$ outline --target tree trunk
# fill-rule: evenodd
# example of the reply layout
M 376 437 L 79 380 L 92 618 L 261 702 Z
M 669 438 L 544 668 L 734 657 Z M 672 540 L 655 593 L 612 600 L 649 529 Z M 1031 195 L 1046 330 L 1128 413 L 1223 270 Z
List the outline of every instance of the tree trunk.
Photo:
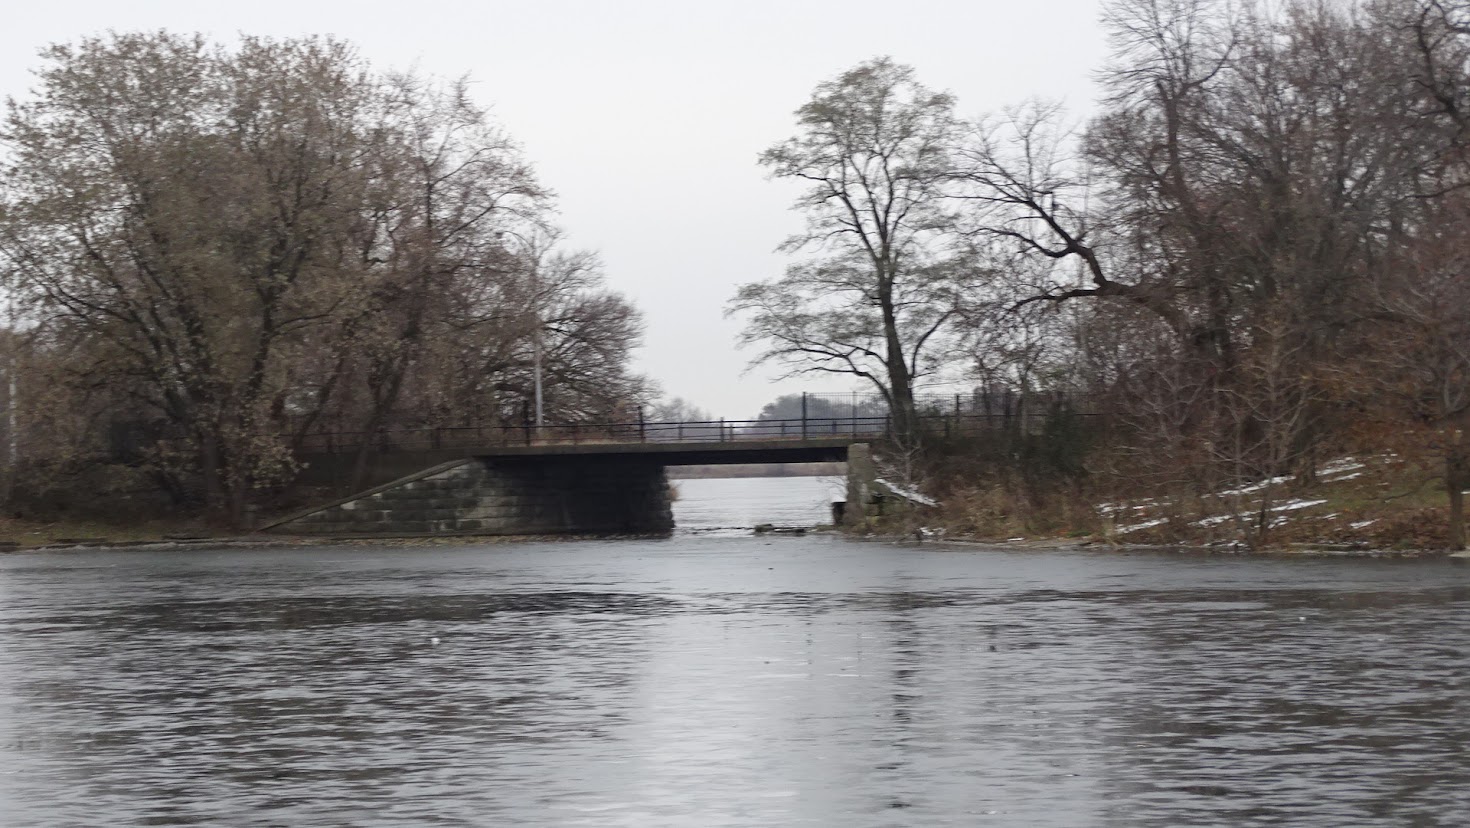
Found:
M 219 436 L 208 436 L 201 441 L 201 470 L 204 480 L 206 507 L 216 519 L 223 519 L 232 530 L 242 528 L 249 483 L 239 471 L 238 464 L 240 460 L 237 453 L 225 451 Z
M 915 445 L 918 431 L 917 415 L 915 405 L 911 380 L 905 369 L 896 371 L 890 370 L 891 406 L 891 413 L 894 435 L 902 446 Z
M 254 528 L 246 525 L 245 517 L 246 513 L 246 499 L 247 485 L 241 481 L 235 481 L 228 494 L 229 512 L 228 516 L 230 527 L 237 530 L 246 530 Z
M 890 394 L 890 412 L 894 435 L 900 445 L 907 447 L 916 445 L 918 432 L 911 373 L 898 328 L 898 319 L 892 296 L 892 278 L 882 274 L 880 266 L 880 280 L 879 301 L 883 319 L 885 342 L 885 366 L 888 374 Z
M 374 385 L 371 390 L 373 401 L 368 420 L 363 429 L 365 436 L 364 442 L 358 449 L 353 467 L 350 490 L 356 492 L 366 487 L 370 459 L 377 449 L 374 443 L 380 437 L 380 433 L 399 397 L 406 368 L 407 359 L 396 365 L 385 382 Z
M 368 477 L 368 467 L 373 451 L 372 443 L 377 437 L 378 426 L 374 424 L 368 429 L 364 431 L 364 441 L 356 451 L 348 486 L 347 491 L 355 493 L 366 488 L 365 483 Z
M 200 454 L 201 472 L 205 507 L 209 510 L 219 510 L 224 504 L 219 445 L 216 436 L 209 435 L 201 438 L 200 445 Z
M 1464 550 L 1466 546 L 1466 533 L 1464 521 L 1464 497 L 1463 490 L 1458 487 L 1464 483 L 1454 483 L 1449 493 L 1449 547 L 1453 550 Z
M 1463 432 L 1456 430 L 1451 444 L 1446 454 L 1446 471 L 1445 478 L 1449 501 L 1448 534 L 1448 545 L 1451 550 L 1465 550 L 1467 541 L 1464 517 L 1464 494 L 1466 487 L 1470 485 L 1470 459 L 1467 455 L 1463 441 Z

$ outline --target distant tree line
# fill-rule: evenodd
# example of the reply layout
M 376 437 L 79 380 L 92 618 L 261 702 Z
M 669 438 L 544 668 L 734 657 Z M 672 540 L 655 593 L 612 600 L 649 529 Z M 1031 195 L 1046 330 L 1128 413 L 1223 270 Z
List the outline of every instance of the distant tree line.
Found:
M 956 115 L 954 98 L 921 85 L 912 69 L 883 58 L 868 61 L 821 85 L 797 114 L 798 132 L 760 157 L 773 177 L 807 185 L 797 204 L 808 226 L 785 246 L 797 259 L 782 278 L 743 285 L 731 304 L 760 360 L 778 362 L 795 374 L 832 373 L 862 377 L 888 400 L 903 436 L 915 437 L 914 388 L 940 376 L 1031 390 L 1066 391 L 1105 401 L 1117 425 L 1102 469 L 1133 485 L 1206 497 L 1230 481 L 1296 474 L 1307 480 L 1334 452 L 1389 449 L 1436 464 L 1449 501 L 1451 545 L 1464 546 L 1463 494 L 1470 481 L 1470 164 L 1470 3 L 1452 0 L 1251 3 L 1222 0 L 1111 0 L 1104 16 L 1111 48 L 1096 116 L 1075 125 L 1058 105 L 1036 100 L 971 120 Z
M 5 338 L 11 500 L 67 488 L 98 498 L 110 488 L 166 493 L 172 503 L 240 520 L 246 508 L 288 484 L 299 467 L 298 444 L 309 432 L 525 422 L 531 415 L 534 375 L 539 365 L 548 423 L 625 418 L 648 393 L 647 382 L 628 368 L 642 329 L 636 309 L 604 286 L 596 255 L 566 248 L 551 220 L 554 199 L 513 141 L 470 98 L 467 85 L 375 70 L 346 43 L 324 38 L 274 40 L 246 37 L 227 47 L 194 35 L 114 34 L 46 49 L 31 94 L 12 100 L 0 134 L 0 267 L 12 307 Z

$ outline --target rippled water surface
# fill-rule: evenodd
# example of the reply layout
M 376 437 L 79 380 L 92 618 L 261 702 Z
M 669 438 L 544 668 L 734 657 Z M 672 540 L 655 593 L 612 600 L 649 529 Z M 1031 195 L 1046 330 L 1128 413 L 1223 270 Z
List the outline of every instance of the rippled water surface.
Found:
M 670 540 L 252 550 L 78 551 L 0 556 L 0 825 L 1030 826 L 1469 825 L 1470 814 L 1470 568 L 1435 562 L 1285 560 L 883 545 L 822 537 L 676 537 Z

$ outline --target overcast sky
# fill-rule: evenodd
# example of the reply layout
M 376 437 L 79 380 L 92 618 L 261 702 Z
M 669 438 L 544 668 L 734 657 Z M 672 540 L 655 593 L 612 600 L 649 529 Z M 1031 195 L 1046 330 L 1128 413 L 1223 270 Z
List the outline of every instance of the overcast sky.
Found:
M 755 161 L 759 151 L 794 132 L 794 111 L 817 84 L 868 58 L 884 54 L 915 67 L 925 85 L 957 94 L 962 115 L 977 114 L 1034 96 L 1064 99 L 1078 114 L 1088 111 L 1094 96 L 1092 77 L 1107 52 L 1098 22 L 1101 0 L 906 0 L 741 0 L 606 0 L 351 2 L 347 0 L 253 0 L 231 3 L 166 0 L 33 2 L 10 1 L 0 33 L 0 92 L 15 97 L 30 89 L 37 48 L 109 29 L 199 31 L 225 40 L 240 32 L 284 36 L 323 32 L 352 40 L 378 68 L 416 68 L 431 75 L 473 77 L 478 98 L 523 146 L 545 183 L 560 194 L 561 221 L 574 244 L 601 251 L 611 285 L 631 297 L 646 315 L 647 333 L 638 365 L 665 390 L 728 418 L 748 417 L 781 392 L 860 388 L 840 379 L 774 381 L 775 369 L 744 370 L 751 354 L 734 348 L 740 321 L 722 315 L 736 284 L 779 275 L 786 261 L 773 248 L 802 224 L 788 208 L 796 190 L 767 180 Z

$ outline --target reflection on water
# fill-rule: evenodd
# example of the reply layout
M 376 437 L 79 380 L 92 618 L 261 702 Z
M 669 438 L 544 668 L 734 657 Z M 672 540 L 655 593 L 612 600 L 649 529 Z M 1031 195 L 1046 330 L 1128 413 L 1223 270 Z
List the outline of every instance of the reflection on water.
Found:
M 1470 825 L 1470 570 L 1441 563 L 1280 560 L 901 547 L 828 538 L 680 537 L 664 541 L 578 542 L 400 549 L 356 548 L 18 554 L 0 559 L 0 825 L 28 825 L 1171 826 L 1175 825 Z
M 672 481 L 678 495 L 674 504 L 675 530 L 681 534 L 724 535 L 734 536 L 748 534 L 751 527 L 762 524 L 790 527 L 806 527 L 832 523 L 831 502 L 845 499 L 846 481 L 845 477 L 786 477 L 782 478 L 731 478 L 687 479 Z

